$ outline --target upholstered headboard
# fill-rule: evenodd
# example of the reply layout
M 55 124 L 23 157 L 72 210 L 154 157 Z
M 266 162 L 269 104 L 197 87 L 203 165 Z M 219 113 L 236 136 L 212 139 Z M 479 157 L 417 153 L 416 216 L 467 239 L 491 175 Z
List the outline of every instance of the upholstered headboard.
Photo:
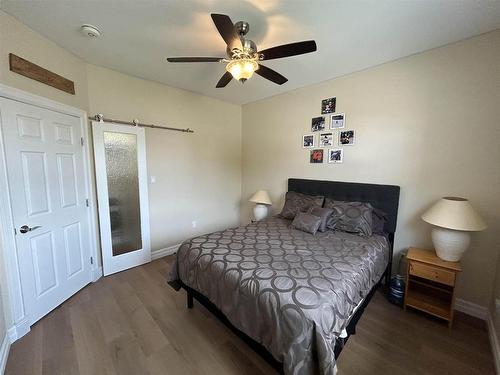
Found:
M 310 195 L 321 195 L 338 200 L 347 201 L 355 201 L 366 202 L 386 213 L 388 217 L 384 229 L 388 233 L 394 235 L 396 229 L 400 190 L 400 186 L 358 183 L 301 179 L 290 178 L 288 181 L 288 191 L 293 191 Z

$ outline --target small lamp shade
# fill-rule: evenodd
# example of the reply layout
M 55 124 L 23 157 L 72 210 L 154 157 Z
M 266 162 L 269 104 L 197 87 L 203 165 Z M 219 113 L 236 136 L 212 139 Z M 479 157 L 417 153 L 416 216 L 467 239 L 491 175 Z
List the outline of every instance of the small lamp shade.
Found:
M 256 192 L 249 200 L 251 202 L 259 204 L 271 205 L 272 203 L 267 191 L 263 190 L 260 190 Z
M 483 220 L 472 207 L 469 201 L 465 198 L 453 197 L 444 197 L 437 202 L 428 210 L 422 215 L 422 219 L 428 223 L 439 227 L 461 231 L 483 231 L 487 226 Z

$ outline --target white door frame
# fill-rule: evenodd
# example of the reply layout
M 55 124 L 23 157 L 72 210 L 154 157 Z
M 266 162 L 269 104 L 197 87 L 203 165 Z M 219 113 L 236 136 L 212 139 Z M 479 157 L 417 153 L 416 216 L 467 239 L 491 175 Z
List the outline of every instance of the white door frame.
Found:
M 2 256 L 7 278 L 8 296 L 13 327 L 8 327 L 11 343 L 30 331 L 30 320 L 27 314 L 29 307 L 24 304 L 23 293 L 18 265 L 17 252 L 12 211 L 6 167 L 5 152 L 2 133 L 2 129 L 0 125 L 0 232 L 2 247 L 0 254 Z M 85 193 L 89 202 L 88 217 L 89 221 L 90 253 L 93 258 L 93 263 L 90 269 L 92 281 L 96 281 L 102 274 L 102 270 L 98 265 L 98 258 L 97 251 L 99 244 L 97 232 L 97 212 L 95 202 L 95 196 L 91 178 L 92 172 L 89 132 L 89 126 L 86 112 L 82 110 L 36 95 L 4 85 L 0 83 L 0 97 L 35 106 L 79 118 L 85 145 L 83 150 L 84 174 L 86 189 Z
M 117 124 L 112 122 L 102 122 L 92 121 L 94 148 L 95 168 L 98 202 L 98 209 L 100 221 L 100 233 L 103 267 L 104 275 L 108 275 L 131 267 L 131 263 L 137 266 L 151 261 L 150 229 L 149 214 L 148 181 L 145 136 L 145 129 L 143 128 Z M 112 253 L 112 244 L 110 214 L 106 166 L 103 135 L 105 131 L 133 134 L 137 137 L 137 153 L 141 227 L 142 247 L 141 251 L 134 251 L 115 256 Z

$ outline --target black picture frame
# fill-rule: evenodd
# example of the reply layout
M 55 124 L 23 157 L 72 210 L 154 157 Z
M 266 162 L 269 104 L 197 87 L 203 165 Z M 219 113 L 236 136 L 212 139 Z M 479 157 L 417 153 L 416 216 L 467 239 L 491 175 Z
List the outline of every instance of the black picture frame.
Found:
M 321 116 L 313 118 L 312 117 L 311 124 L 311 131 L 314 132 L 320 131 L 324 131 L 326 127 L 326 121 L 325 116 Z
M 327 114 L 335 112 L 336 108 L 336 97 L 332 97 L 332 98 L 323 99 L 322 101 L 321 108 L 321 114 Z
M 339 138 L 338 142 L 339 146 L 347 146 L 354 145 L 355 143 L 355 130 L 345 130 L 339 132 Z

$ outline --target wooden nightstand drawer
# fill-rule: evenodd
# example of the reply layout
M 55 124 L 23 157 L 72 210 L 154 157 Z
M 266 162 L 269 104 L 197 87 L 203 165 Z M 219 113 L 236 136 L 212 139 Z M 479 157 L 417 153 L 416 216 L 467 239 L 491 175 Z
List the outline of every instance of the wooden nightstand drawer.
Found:
M 421 277 L 426 279 L 444 284 L 451 286 L 455 286 L 455 272 L 450 271 L 442 269 L 436 267 L 413 261 L 410 261 L 409 267 L 409 271 L 410 275 Z
M 453 320 L 455 293 L 455 282 L 458 272 L 461 272 L 461 267 L 459 262 L 448 262 L 439 258 L 434 251 L 415 248 L 410 248 L 407 254 L 408 263 L 407 270 L 407 280 L 405 294 L 404 306 L 405 310 L 407 306 L 423 311 L 448 321 L 448 326 L 451 327 Z

